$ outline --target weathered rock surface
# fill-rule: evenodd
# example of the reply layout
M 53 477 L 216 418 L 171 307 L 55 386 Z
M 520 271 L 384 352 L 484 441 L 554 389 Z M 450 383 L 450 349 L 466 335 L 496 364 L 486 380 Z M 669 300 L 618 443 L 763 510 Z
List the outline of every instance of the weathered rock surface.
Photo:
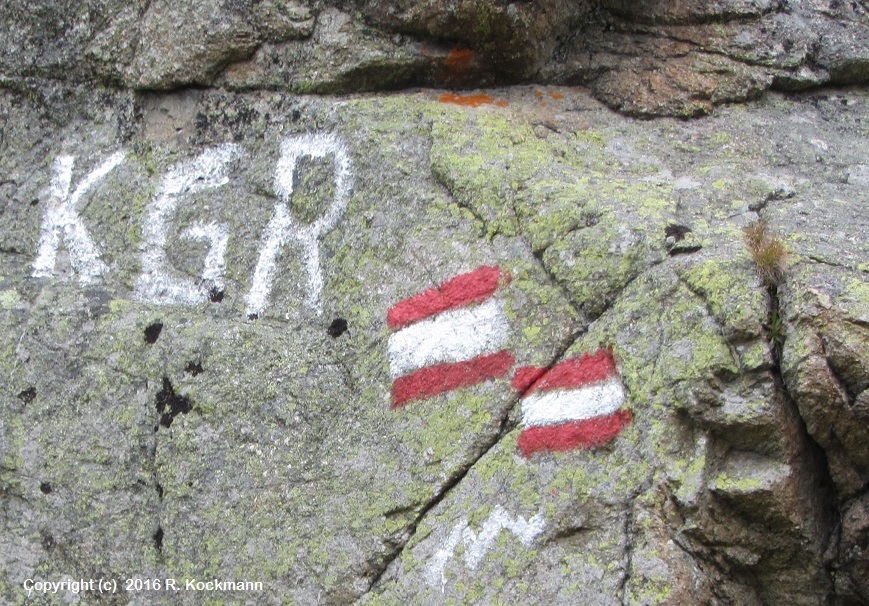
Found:
M 869 8 L 863 0 L 578 1 L 309 1 L 299 0 L 9 2 L 0 21 L 0 600 L 9 604 L 666 604 L 863 606 L 869 599 L 869 93 L 850 86 L 869 82 Z M 785 259 L 746 242 L 748 226 L 764 226 Z
M 489 97 L 442 97 L 440 91 L 342 97 L 190 90 L 174 93 L 119 92 L 30 81 L 30 88 L 0 92 L 0 215 L 0 406 L 1 592 L 4 603 L 28 603 L 25 580 L 115 579 L 119 593 L 39 594 L 37 603 L 186 604 L 214 603 L 301 604 L 867 604 L 868 526 L 869 253 L 865 177 L 869 96 L 859 91 L 768 97 L 694 121 L 632 121 L 612 113 L 579 88 L 521 87 L 488 90 Z M 493 300 L 504 307 L 500 346 L 515 362 L 491 380 L 390 408 L 396 354 L 386 312 L 398 302 L 479 266 L 501 268 Z M 545 367 L 611 346 L 632 419 L 620 434 L 597 448 L 521 454 L 523 393 L 510 385 L 519 366 Z M 792 253 L 777 290 L 765 288 L 744 245 L 742 227 L 764 217 Z M 262 582 L 249 591 L 191 591 L 186 582 Z M 143 579 L 161 579 L 161 589 L 145 590 Z
M 461 87 L 534 82 L 567 85 L 588 85 L 596 97 L 621 112 L 644 116 L 705 114 L 718 104 L 756 97 L 769 89 L 792 91 L 829 85 L 869 83 L 869 9 L 863 0 L 739 0 L 703 1 L 549 0 L 534 1 L 470 0 L 412 2 L 268 0 L 155 1 L 41 2 L 7 1 L 0 39 L 0 73 L 4 78 L 39 77 L 75 82 L 87 81 L 142 90 L 211 85 L 232 90 L 267 89 L 294 92 L 348 93 L 425 86 Z

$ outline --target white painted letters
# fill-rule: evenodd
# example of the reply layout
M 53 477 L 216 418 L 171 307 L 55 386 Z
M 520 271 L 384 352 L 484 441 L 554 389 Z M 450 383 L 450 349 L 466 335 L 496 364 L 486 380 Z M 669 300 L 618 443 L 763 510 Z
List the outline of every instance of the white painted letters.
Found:
M 305 304 L 318 314 L 322 313 L 323 273 L 320 258 L 320 241 L 333 228 L 344 213 L 353 184 L 351 157 L 346 145 L 336 134 L 316 133 L 291 137 L 283 141 L 275 169 L 273 186 L 279 200 L 265 229 L 250 289 L 245 299 L 247 315 L 256 316 L 267 307 L 275 275 L 275 265 L 285 246 L 294 241 L 300 249 L 306 281 Z M 230 164 L 244 154 L 239 145 L 229 143 L 206 149 L 195 158 L 173 165 L 163 177 L 153 198 L 146 209 L 142 228 L 141 271 L 135 285 L 135 298 L 160 305 L 198 305 L 224 289 L 225 257 L 229 235 L 225 225 L 214 222 L 197 222 L 180 230 L 179 237 L 208 243 L 200 280 L 182 276 L 172 268 L 167 255 L 167 242 L 173 217 L 186 196 L 228 185 Z M 125 159 L 124 152 L 117 152 L 93 169 L 70 194 L 74 156 L 58 155 L 52 166 L 51 194 L 40 230 L 37 255 L 33 264 L 33 277 L 49 277 L 55 274 L 57 251 L 62 237 L 68 249 L 71 264 L 82 283 L 94 283 L 108 270 L 76 209 L 82 197 Z M 300 159 L 305 158 L 331 158 L 335 188 L 334 200 L 319 218 L 307 225 L 298 224 L 291 215 L 290 204 L 294 191 L 293 181 Z
M 521 516 L 512 517 L 498 504 L 487 518 L 479 532 L 475 533 L 469 528 L 467 520 L 460 521 L 453 528 L 443 547 L 437 551 L 431 559 L 426 571 L 426 580 L 431 586 L 444 582 L 443 572 L 460 541 L 464 543 L 464 562 L 472 571 L 477 568 L 503 529 L 510 530 L 519 540 L 522 545 L 527 548 L 532 546 L 536 537 L 542 533 L 546 524 L 541 512 L 527 521 Z
M 228 167 L 231 162 L 242 155 L 241 147 L 234 144 L 225 144 L 220 146 L 207 149 L 193 160 L 179 163 L 172 167 L 163 178 L 154 198 L 147 208 L 143 232 L 144 243 L 142 258 L 142 271 L 136 283 L 136 294 L 138 298 L 162 305 L 180 304 L 193 305 L 207 301 L 210 288 L 223 289 L 224 257 L 228 239 L 226 227 L 213 222 L 206 224 L 198 223 L 182 231 L 182 237 L 206 241 L 211 245 L 206 256 L 202 275 L 203 283 L 199 285 L 192 279 L 172 276 L 165 248 L 170 222 L 181 196 L 220 187 L 228 183 Z
M 334 227 L 345 209 L 352 186 L 351 159 L 346 146 L 338 137 L 330 134 L 310 134 L 293 137 L 284 141 L 281 147 L 281 155 L 276 167 L 274 182 L 274 189 L 281 201 L 275 205 L 275 211 L 267 226 L 250 291 L 246 298 L 248 315 L 257 315 L 265 309 L 272 288 L 276 260 L 281 248 L 294 239 L 301 248 L 308 281 L 306 304 L 320 314 L 322 310 L 321 296 L 324 282 L 320 262 L 319 240 Z M 293 180 L 298 161 L 303 157 L 322 158 L 333 155 L 335 186 L 336 190 L 334 202 L 322 217 L 305 227 L 298 226 L 291 217 L 288 204 L 293 194 Z
M 76 207 L 84 194 L 103 179 L 110 171 L 122 163 L 126 154 L 122 151 L 117 151 L 82 179 L 70 196 L 69 190 L 71 186 L 72 172 L 75 161 L 74 156 L 64 155 L 58 156 L 53 163 L 53 174 L 50 191 L 51 196 L 46 207 L 40 231 L 37 253 L 33 266 L 33 277 L 51 277 L 55 273 L 57 251 L 62 236 L 69 251 L 70 263 L 83 284 L 97 282 L 106 269 L 105 263 L 99 258 L 99 251 L 87 231 L 81 217 L 77 215 Z

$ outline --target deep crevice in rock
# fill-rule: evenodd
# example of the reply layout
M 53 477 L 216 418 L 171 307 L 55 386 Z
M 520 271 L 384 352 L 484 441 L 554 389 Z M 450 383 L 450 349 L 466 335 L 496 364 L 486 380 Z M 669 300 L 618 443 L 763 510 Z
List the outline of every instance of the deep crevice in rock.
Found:
M 158 526 L 157 530 L 153 533 L 153 540 L 155 549 L 162 557 L 163 541 L 164 534 L 162 526 Z
M 584 329 L 594 320 L 588 317 L 583 307 L 576 305 L 566 285 L 563 281 L 558 279 L 552 272 L 543 258 L 543 252 L 532 252 L 534 258 L 538 263 L 550 282 L 559 289 L 570 307 L 580 316 Z
M 146 343 L 150 344 L 154 344 L 158 339 L 160 335 L 163 328 L 163 323 L 158 320 L 153 322 L 146 327 L 143 332 Z
M 37 390 L 33 387 L 28 387 L 27 389 L 23 390 L 17 394 L 17 398 L 25 404 L 29 404 L 33 402 L 37 395 Z
M 826 453 L 810 434 L 799 410 L 796 400 L 789 391 L 782 372 L 781 366 L 783 345 L 786 337 L 784 333 L 776 334 L 773 329 L 781 317 L 781 304 L 776 283 L 766 285 L 769 304 L 765 329 L 767 341 L 773 356 L 773 365 L 770 371 L 777 390 L 781 394 L 784 405 L 790 407 L 799 428 L 799 435 L 802 440 L 801 455 L 814 475 L 813 488 L 818 498 L 822 511 L 818 512 L 823 534 L 818 555 L 823 561 L 830 590 L 834 587 L 834 574 L 833 565 L 837 555 L 826 555 L 831 545 L 838 545 L 841 532 L 841 514 L 838 491 L 833 480 Z

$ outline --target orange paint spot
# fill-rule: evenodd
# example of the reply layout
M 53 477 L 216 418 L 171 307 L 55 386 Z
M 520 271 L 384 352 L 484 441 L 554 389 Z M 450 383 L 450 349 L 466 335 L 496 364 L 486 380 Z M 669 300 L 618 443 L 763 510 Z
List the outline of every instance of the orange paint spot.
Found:
M 473 58 L 473 51 L 465 48 L 453 48 L 444 61 L 445 66 L 451 71 L 456 72 L 464 72 L 469 68 Z
M 467 95 L 464 96 L 452 93 L 444 93 L 437 99 L 442 103 L 450 103 L 464 106 L 475 107 L 493 103 L 500 107 L 506 107 L 508 102 L 501 100 L 495 102 L 490 96 L 485 94 Z
M 551 92 L 549 93 L 551 97 L 551 98 L 557 100 L 564 99 L 566 95 L 559 93 L 555 92 Z
M 537 90 L 534 91 L 535 97 L 539 100 L 543 99 L 543 95 L 541 91 Z

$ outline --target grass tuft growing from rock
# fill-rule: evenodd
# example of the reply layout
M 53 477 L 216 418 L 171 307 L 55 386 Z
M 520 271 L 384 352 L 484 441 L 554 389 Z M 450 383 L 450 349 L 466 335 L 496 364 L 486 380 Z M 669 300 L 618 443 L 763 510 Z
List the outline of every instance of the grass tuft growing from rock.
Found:
M 761 219 L 744 228 L 744 237 L 748 250 L 762 280 L 767 287 L 777 287 L 783 277 L 788 253 L 786 246 L 780 238 L 770 233 L 768 221 Z

